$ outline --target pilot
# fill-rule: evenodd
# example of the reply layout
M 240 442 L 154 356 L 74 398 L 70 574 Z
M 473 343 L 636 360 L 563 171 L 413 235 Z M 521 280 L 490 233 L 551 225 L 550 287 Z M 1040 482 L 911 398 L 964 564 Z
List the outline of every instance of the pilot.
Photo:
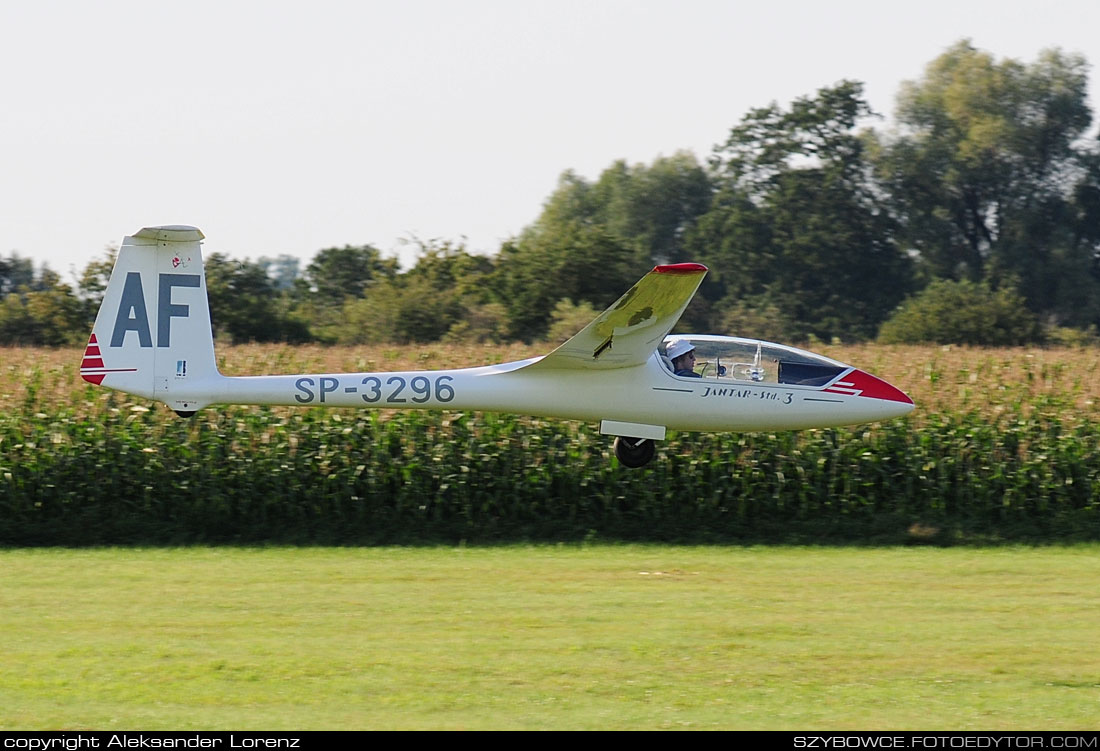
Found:
M 677 339 L 669 343 L 666 348 L 666 355 L 672 364 L 675 375 L 686 377 L 702 377 L 694 371 L 695 357 L 694 346 L 689 340 Z

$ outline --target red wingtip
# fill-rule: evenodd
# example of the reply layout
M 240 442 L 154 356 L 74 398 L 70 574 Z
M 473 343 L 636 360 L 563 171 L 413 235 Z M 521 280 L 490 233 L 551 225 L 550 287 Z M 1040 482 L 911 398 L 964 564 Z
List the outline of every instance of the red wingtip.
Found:
M 681 263 L 675 264 L 658 265 L 654 267 L 653 271 L 657 273 L 676 274 L 693 274 L 704 273 L 708 271 L 707 267 L 701 264 L 695 263 Z

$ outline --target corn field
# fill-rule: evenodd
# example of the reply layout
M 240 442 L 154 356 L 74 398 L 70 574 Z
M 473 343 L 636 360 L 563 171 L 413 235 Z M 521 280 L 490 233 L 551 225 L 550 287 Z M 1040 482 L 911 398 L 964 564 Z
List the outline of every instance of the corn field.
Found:
M 491 414 L 242 407 L 212 408 L 184 421 L 160 405 L 86 384 L 77 376 L 80 350 L 0 349 L 0 546 L 226 543 L 358 544 L 616 540 L 626 541 L 845 544 L 1055 542 L 1100 539 L 1100 440 L 1094 396 L 1100 392 L 1100 352 L 1092 349 L 979 349 L 817 346 L 818 351 L 882 376 L 912 395 L 918 407 L 907 419 L 853 428 L 753 434 L 671 434 L 645 469 L 628 471 L 614 461 L 609 439 L 587 424 Z M 256 346 L 221 348 L 220 365 L 227 375 L 455 367 L 522 358 L 547 348 L 440 346 L 412 352 L 395 347 L 364 350 Z

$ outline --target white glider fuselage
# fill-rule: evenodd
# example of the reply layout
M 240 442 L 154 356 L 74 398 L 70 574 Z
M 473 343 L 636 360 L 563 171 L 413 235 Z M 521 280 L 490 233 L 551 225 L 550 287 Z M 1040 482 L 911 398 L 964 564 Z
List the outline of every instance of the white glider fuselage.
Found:
M 645 440 L 663 439 L 666 431 L 740 431 L 796 429 L 865 423 L 907 414 L 914 403 L 894 386 L 851 366 L 797 348 L 745 338 L 679 334 L 696 354 L 695 376 L 677 375 L 665 355 L 668 336 L 708 270 L 697 263 L 656 266 L 599 317 L 547 356 L 509 363 L 451 370 L 223 377 L 216 365 L 199 230 L 188 226 L 150 227 L 124 239 L 81 365 L 81 375 L 88 382 L 159 400 L 183 415 L 214 404 L 233 404 L 490 411 L 600 422 L 602 433 Z
M 591 421 L 613 421 L 663 427 L 680 431 L 743 431 L 799 429 L 865 423 L 909 413 L 913 404 L 899 391 L 890 398 L 864 395 L 853 388 L 826 392 L 823 387 L 675 376 L 664 367 L 657 352 L 641 366 L 611 370 L 548 369 L 534 372 L 522 372 L 541 358 L 496 365 L 451 370 L 232 377 L 218 376 L 185 390 L 174 390 L 169 406 L 185 411 L 212 403 L 398 409 L 440 409 L 502 412 Z M 861 371 L 847 368 L 832 383 L 846 383 L 846 378 L 871 379 L 885 389 L 893 388 Z

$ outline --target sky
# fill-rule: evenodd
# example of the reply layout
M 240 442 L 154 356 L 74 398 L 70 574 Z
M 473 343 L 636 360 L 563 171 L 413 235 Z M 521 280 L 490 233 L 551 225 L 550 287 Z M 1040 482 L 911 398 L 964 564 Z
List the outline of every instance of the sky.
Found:
M 185 3 L 153 0 L 44 0 L 4 3 L 0 11 L 0 257 L 16 253 L 48 265 L 67 279 L 144 226 L 189 223 L 206 234 L 205 249 L 241 259 L 292 254 L 307 263 L 320 248 L 369 244 L 412 265 L 417 240 L 464 242 L 470 251 L 492 253 L 536 219 L 565 169 L 593 180 L 616 160 L 645 164 L 686 149 L 703 161 L 750 109 L 776 102 L 783 105 L 847 78 L 862 81 L 872 108 L 889 116 L 901 81 L 920 79 L 926 65 L 961 38 L 996 56 L 1033 63 L 1042 49 L 1057 47 L 1100 63 L 1100 3 L 1095 0 L 829 0 L 448 0 L 191 0 Z M 1096 112 L 1100 94 L 1095 67 L 1090 71 L 1090 104 Z

